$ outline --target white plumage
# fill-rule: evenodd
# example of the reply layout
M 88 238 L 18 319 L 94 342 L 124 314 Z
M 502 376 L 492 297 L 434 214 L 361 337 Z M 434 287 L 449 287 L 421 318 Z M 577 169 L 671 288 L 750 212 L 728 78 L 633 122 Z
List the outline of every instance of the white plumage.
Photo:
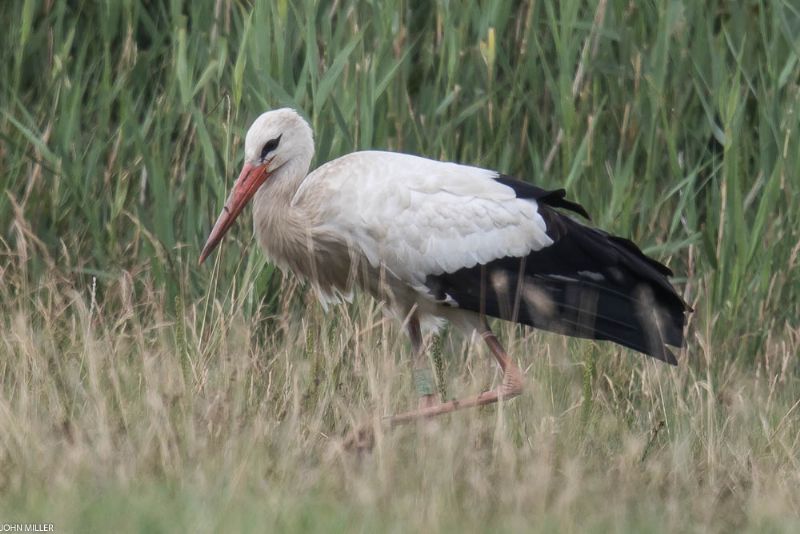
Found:
M 323 223 L 354 246 L 375 267 L 381 266 L 405 283 L 417 286 L 424 284 L 426 276 L 455 271 L 506 256 L 522 257 L 551 243 L 535 200 L 518 199 L 511 188 L 494 181 L 498 173 L 478 168 L 435 161 L 404 154 L 370 151 L 350 154 L 323 165 L 307 177 L 294 202 L 302 202 L 303 191 L 324 191 L 326 200 L 321 206 Z

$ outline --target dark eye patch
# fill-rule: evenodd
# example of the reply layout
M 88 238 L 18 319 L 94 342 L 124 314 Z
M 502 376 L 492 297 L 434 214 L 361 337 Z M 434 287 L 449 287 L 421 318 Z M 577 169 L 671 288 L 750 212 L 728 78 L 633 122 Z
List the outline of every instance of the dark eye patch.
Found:
M 265 159 L 267 155 L 278 147 L 282 134 L 277 137 L 277 138 L 267 141 L 264 145 L 261 152 L 261 160 Z

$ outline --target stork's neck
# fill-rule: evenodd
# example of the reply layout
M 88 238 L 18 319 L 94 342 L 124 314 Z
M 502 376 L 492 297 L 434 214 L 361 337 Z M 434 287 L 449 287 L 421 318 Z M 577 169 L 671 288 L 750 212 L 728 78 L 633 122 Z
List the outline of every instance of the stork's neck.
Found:
M 293 254 L 296 248 L 304 244 L 312 218 L 303 205 L 292 202 L 309 169 L 311 156 L 294 158 L 277 169 L 265 182 L 256 193 L 253 200 L 254 231 L 262 247 L 270 258 L 278 264 L 284 263 L 286 256 Z

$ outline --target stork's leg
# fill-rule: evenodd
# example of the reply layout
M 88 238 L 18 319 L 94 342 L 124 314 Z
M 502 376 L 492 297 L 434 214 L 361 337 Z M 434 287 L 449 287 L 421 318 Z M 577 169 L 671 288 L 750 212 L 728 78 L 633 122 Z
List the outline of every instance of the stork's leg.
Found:
M 395 415 L 388 420 L 392 426 L 412 421 L 416 419 L 430 417 L 476 406 L 481 406 L 512 398 L 520 394 L 523 388 L 522 372 L 506 352 L 484 319 L 482 317 L 479 332 L 503 371 L 503 379 L 501 385 L 496 389 L 458 400 L 449 401 Z
M 419 398 L 418 409 L 424 409 L 436 405 L 437 401 L 435 395 L 435 385 L 433 381 L 433 376 L 424 345 L 418 316 L 415 310 L 409 318 L 407 328 L 413 351 L 413 374 L 414 384 Z

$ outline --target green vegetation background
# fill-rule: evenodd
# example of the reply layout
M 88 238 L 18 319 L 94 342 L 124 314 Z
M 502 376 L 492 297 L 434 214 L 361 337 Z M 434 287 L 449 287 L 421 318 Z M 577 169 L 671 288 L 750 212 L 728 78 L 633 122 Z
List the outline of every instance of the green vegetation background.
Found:
M 0 3 L 3 31 L 0 68 L 0 429 L 0 517 L 53 522 L 66 529 L 120 526 L 133 530 L 289 527 L 326 530 L 440 527 L 560 529 L 789 528 L 798 526 L 798 351 L 800 339 L 800 6 L 790 0 L 733 2 L 500 0 L 480 3 L 357 1 L 192 2 L 15 0 Z M 633 239 L 676 271 L 675 285 L 695 307 L 679 369 L 667 369 L 623 350 L 504 327 L 537 392 L 499 412 L 487 411 L 428 430 L 381 434 L 374 456 L 352 458 L 336 442 L 354 421 L 413 403 L 403 362 L 407 348 L 373 302 L 360 301 L 326 317 L 306 291 L 268 265 L 252 240 L 248 216 L 231 233 L 211 266 L 196 266 L 198 251 L 241 164 L 242 135 L 264 109 L 293 106 L 308 116 L 316 132 L 317 164 L 356 149 L 390 149 L 493 168 L 546 187 L 565 187 L 602 228 Z M 482 359 L 455 337 L 446 371 L 458 391 L 491 383 Z

